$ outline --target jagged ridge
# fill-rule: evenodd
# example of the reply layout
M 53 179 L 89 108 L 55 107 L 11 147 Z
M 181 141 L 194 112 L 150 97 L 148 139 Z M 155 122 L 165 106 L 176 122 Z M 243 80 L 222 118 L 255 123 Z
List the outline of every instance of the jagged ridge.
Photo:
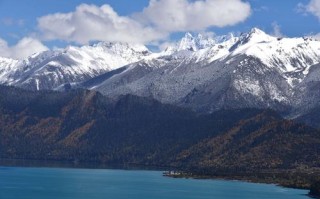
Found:
M 151 53 L 145 46 L 140 46 L 116 43 L 101 43 L 93 46 L 75 47 L 70 47 L 62 51 L 51 51 L 35 55 L 23 61 L 16 61 L 2 58 L 0 74 L 1 83 L 13 85 L 35 90 L 40 89 L 62 89 L 64 84 L 69 84 L 73 87 L 82 87 L 90 89 L 95 89 L 111 97 L 116 97 L 123 94 L 133 94 L 146 97 L 151 97 L 163 102 L 189 107 L 200 112 L 210 112 L 224 108 L 240 108 L 249 107 L 272 108 L 292 117 L 301 115 L 301 110 L 308 104 L 308 111 L 319 104 L 312 93 L 319 80 L 314 78 L 318 73 L 318 65 L 320 58 L 320 41 L 307 38 L 279 38 L 271 36 L 256 28 L 238 36 L 232 35 L 211 37 L 187 33 L 181 41 L 161 53 Z

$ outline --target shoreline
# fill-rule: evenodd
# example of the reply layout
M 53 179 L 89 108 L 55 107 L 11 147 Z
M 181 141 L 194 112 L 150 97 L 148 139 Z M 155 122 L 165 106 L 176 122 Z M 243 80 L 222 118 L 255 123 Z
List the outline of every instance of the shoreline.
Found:
M 133 163 L 121 164 L 112 163 L 92 162 L 80 162 L 68 161 L 46 160 L 36 160 L 14 159 L 1 159 L 0 157 L 0 167 L 11 167 L 34 168 L 49 168 L 82 169 L 98 169 L 131 170 L 145 170 L 158 171 L 162 172 L 168 169 L 170 169 L 173 167 L 158 166 L 154 165 L 132 164 Z
M 220 174 L 217 173 L 213 174 L 200 174 L 196 172 L 187 172 L 176 168 L 172 171 L 173 167 L 157 166 L 153 165 L 121 164 L 111 164 L 95 162 L 80 162 L 43 160 L 0 159 L 0 166 L 9 167 L 32 167 L 39 168 L 43 167 L 48 168 L 72 168 L 101 169 L 113 169 L 136 170 L 136 169 L 143 170 L 151 170 L 162 171 L 162 175 L 165 177 L 175 178 L 196 179 L 208 179 L 219 180 L 238 181 L 261 184 L 271 184 L 288 188 L 310 190 L 311 186 L 311 178 L 310 173 L 314 175 L 320 176 L 320 171 L 313 172 L 309 172 L 284 170 L 275 172 L 255 172 L 239 173 L 229 172 L 225 171 Z M 310 197 L 315 198 L 319 198 L 320 196 L 307 194 Z M 290 179 L 293 175 L 296 179 Z M 300 178 L 300 181 L 295 180 Z
M 171 175 L 163 174 L 164 177 L 176 178 L 195 179 L 203 180 L 207 179 L 218 180 L 237 181 L 260 184 L 270 184 L 287 188 L 298 189 L 309 190 L 309 188 L 308 187 L 294 186 L 289 186 L 284 184 L 280 184 L 275 182 L 261 180 L 249 178 L 238 178 L 238 176 L 230 177 L 222 176 L 218 176 L 194 175 Z
M 311 181 L 307 182 L 308 177 L 309 176 L 305 177 L 305 181 L 292 181 L 289 179 L 284 178 L 283 176 L 281 177 L 277 176 L 277 174 L 281 175 L 283 173 L 274 173 L 267 175 L 260 173 L 260 175 L 256 173 L 251 173 L 251 175 L 247 173 L 243 173 L 223 175 L 201 175 L 188 172 L 179 171 L 169 172 L 168 171 L 163 173 L 163 176 L 172 178 L 201 179 L 224 180 L 235 181 L 239 181 L 251 183 L 264 184 L 271 184 L 282 187 L 294 189 L 309 190 L 309 193 L 306 195 L 312 198 L 320 198 L 320 195 L 317 195 L 311 194 L 310 190 L 312 185 Z M 304 176 L 304 173 L 301 173 L 295 177 L 299 178 L 299 176 Z M 296 173 L 290 173 L 289 171 L 289 174 L 293 175 Z M 270 178 L 270 175 L 273 175 L 273 178 Z
M 294 189 L 307 190 L 309 191 L 306 195 L 307 196 L 311 198 L 318 199 L 320 199 L 320 195 L 316 195 L 310 194 L 310 189 L 310 187 L 305 187 L 293 186 L 272 182 L 268 182 L 261 180 L 253 180 L 249 178 L 239 178 L 225 177 L 219 176 L 221 177 L 215 176 L 217 177 L 211 176 L 203 176 L 185 175 L 171 175 L 163 174 L 164 177 L 176 178 L 193 179 L 199 180 L 206 179 L 217 180 L 236 181 L 251 183 L 258 184 L 265 184 L 278 186 L 286 188 Z

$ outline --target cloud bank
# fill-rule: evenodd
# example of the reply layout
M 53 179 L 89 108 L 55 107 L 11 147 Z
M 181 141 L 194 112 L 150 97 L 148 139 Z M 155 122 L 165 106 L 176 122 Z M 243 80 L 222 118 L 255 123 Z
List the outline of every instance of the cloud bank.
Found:
M 233 25 L 242 22 L 248 18 L 251 13 L 251 9 L 250 4 L 239 0 L 214 0 L 196 1 L 192 2 L 187 0 L 151 0 L 148 7 L 146 8 L 139 14 L 140 20 L 148 23 L 148 25 L 153 25 L 155 28 L 169 32 L 186 31 L 201 31 L 213 26 L 222 27 Z
M 54 40 L 56 39 L 83 44 L 98 40 L 105 41 L 116 41 L 134 43 L 148 43 L 165 39 L 170 33 L 185 31 L 203 31 L 211 27 L 222 27 L 234 25 L 244 21 L 250 16 L 251 12 L 250 4 L 241 0 L 199 0 L 195 1 L 185 0 L 150 0 L 149 5 L 140 12 L 132 14 L 131 16 L 121 16 L 110 6 L 106 4 L 100 7 L 95 5 L 81 4 L 73 12 L 67 13 L 56 13 L 38 18 L 38 28 L 41 34 L 42 39 L 47 40 Z
M 127 16 L 120 16 L 114 11 L 112 7 L 108 5 L 104 5 L 100 7 L 93 5 L 82 4 L 77 7 L 75 11 L 70 13 L 58 13 L 42 17 L 38 19 L 38 27 L 44 40 L 53 40 L 57 39 L 74 42 L 81 44 L 86 44 L 92 41 L 115 41 L 130 42 L 143 43 L 159 39 L 165 37 L 165 34 L 150 27 L 143 25 Z
M 16 45 L 11 46 L 10 47 L 6 41 L 0 38 L 0 56 L 17 59 L 23 59 L 35 53 L 45 51 L 49 49 L 38 40 L 30 37 L 24 37 L 26 38 L 22 38 Z
M 107 4 L 100 6 L 86 4 L 82 4 L 76 7 L 74 11 L 67 13 L 55 13 L 37 18 L 37 32 L 30 34 L 33 36 L 23 38 L 15 45 L 9 46 L 7 42 L 0 38 L 0 56 L 22 59 L 27 57 L 36 52 L 49 50 L 41 41 L 52 41 L 57 40 L 76 43 L 82 45 L 97 41 L 122 42 L 133 43 L 152 44 L 156 43 L 160 44 L 164 42 L 172 33 L 189 31 L 198 32 L 204 32 L 211 27 L 220 27 L 231 26 L 245 21 L 250 15 L 252 11 L 249 3 L 244 0 L 150 0 L 148 5 L 139 12 L 124 16 L 119 15 L 111 6 Z M 23 25 L 24 21 L 16 21 L 9 18 L 7 19 L 2 19 L 1 23 L 7 25 Z

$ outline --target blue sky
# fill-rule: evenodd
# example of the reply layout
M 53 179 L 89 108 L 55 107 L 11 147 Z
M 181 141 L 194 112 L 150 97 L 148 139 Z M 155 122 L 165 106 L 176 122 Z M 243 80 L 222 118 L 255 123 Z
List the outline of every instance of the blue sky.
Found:
M 134 1 L 130 0 L 0 0 L 0 38 L 6 42 L 6 51 L 26 37 L 31 38 L 50 48 L 59 47 L 63 47 L 69 44 L 75 44 L 82 45 L 92 41 L 101 40 L 109 40 L 113 41 L 117 40 L 126 41 L 136 40 L 143 43 L 157 45 L 162 42 L 167 40 L 172 41 L 178 39 L 185 31 L 196 32 L 213 32 L 217 34 L 225 34 L 229 32 L 245 32 L 249 30 L 253 27 L 258 27 L 268 33 L 273 34 L 275 30 L 285 36 L 294 37 L 320 33 L 320 23 L 316 5 L 319 4 L 319 14 L 320 12 L 320 0 L 207 0 L 208 1 L 223 1 L 220 6 L 227 6 L 225 2 L 234 2 L 235 6 L 243 6 L 234 14 L 234 18 L 230 20 L 221 16 L 221 20 L 226 20 L 220 24 L 219 20 L 220 16 L 208 13 L 204 16 L 212 16 L 212 23 L 206 22 L 198 26 L 193 27 L 194 23 L 177 26 L 174 24 L 161 24 L 160 22 L 167 19 L 160 16 L 158 22 L 156 12 L 160 9 L 169 8 L 178 4 L 171 4 L 169 0 L 156 0 L 162 2 L 149 9 L 150 13 L 142 11 L 149 6 L 149 0 L 138 0 Z M 96 7 L 84 9 L 90 9 L 97 8 L 97 13 L 101 6 L 106 4 L 110 6 L 117 15 L 116 20 L 123 16 L 126 20 L 130 20 L 127 25 L 129 29 L 113 30 L 110 25 L 103 22 L 106 16 L 100 18 L 94 17 L 98 22 L 93 22 L 92 31 L 101 31 L 96 38 L 94 32 L 87 32 L 83 24 L 76 25 L 71 29 L 79 32 L 75 34 L 62 33 L 75 21 L 80 21 L 84 18 L 75 19 L 79 15 L 74 11 L 82 4 L 94 5 Z M 64 14 L 74 12 L 73 20 L 65 23 L 60 18 L 54 17 L 44 19 L 42 24 L 38 23 L 38 19 L 48 15 L 59 13 Z M 197 0 L 171 0 L 171 2 L 185 1 L 185 4 L 192 4 Z M 243 14 L 241 9 L 245 10 L 248 4 L 250 7 L 250 13 L 246 9 L 247 15 Z M 315 9 L 309 9 L 308 7 L 312 2 L 313 1 Z M 144 34 L 143 38 L 139 38 L 135 34 Z M 103 32 L 103 28 L 110 29 L 110 31 Z M 154 11 L 156 15 L 149 14 Z M 229 13 L 221 13 L 221 15 L 225 15 Z M 37 43 L 39 49 L 39 43 Z
M 71 12 L 75 10 L 76 6 L 84 3 L 89 4 L 93 4 L 99 6 L 104 4 L 108 4 L 112 6 L 120 15 L 127 15 L 132 13 L 141 11 L 142 8 L 148 5 L 149 0 L 138 0 L 134 3 L 130 0 L 63 0 L 0 0 L 0 21 L 2 22 L 0 28 L 0 38 L 3 38 L 11 44 L 13 44 L 23 37 L 37 30 L 37 18 L 42 16 L 59 12 Z M 16 23 L 10 24 L 6 24 L 6 20 L 11 19 Z M 23 25 L 16 24 L 21 20 L 23 21 Z M 52 43 L 53 45 L 56 41 Z
M 302 36 L 313 32 L 315 33 L 320 32 L 320 27 L 319 20 L 311 14 L 304 14 L 298 12 L 298 4 L 301 3 L 305 5 L 310 1 L 306 0 L 251 0 L 250 3 L 252 7 L 253 11 L 252 15 L 243 23 L 231 27 L 219 29 L 214 28 L 213 30 L 216 32 L 220 32 L 222 33 L 230 31 L 246 31 L 253 27 L 258 27 L 269 33 L 273 31 L 273 23 L 277 23 L 281 27 L 281 31 L 287 36 L 293 37 L 296 36 Z

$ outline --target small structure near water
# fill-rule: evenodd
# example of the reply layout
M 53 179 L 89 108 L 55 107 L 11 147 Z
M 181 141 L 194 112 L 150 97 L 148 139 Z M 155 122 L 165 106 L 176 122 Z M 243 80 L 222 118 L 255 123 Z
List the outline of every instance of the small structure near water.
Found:
M 178 177 L 182 175 L 183 173 L 179 171 L 165 171 L 164 173 L 163 171 L 163 176 L 176 177 Z

